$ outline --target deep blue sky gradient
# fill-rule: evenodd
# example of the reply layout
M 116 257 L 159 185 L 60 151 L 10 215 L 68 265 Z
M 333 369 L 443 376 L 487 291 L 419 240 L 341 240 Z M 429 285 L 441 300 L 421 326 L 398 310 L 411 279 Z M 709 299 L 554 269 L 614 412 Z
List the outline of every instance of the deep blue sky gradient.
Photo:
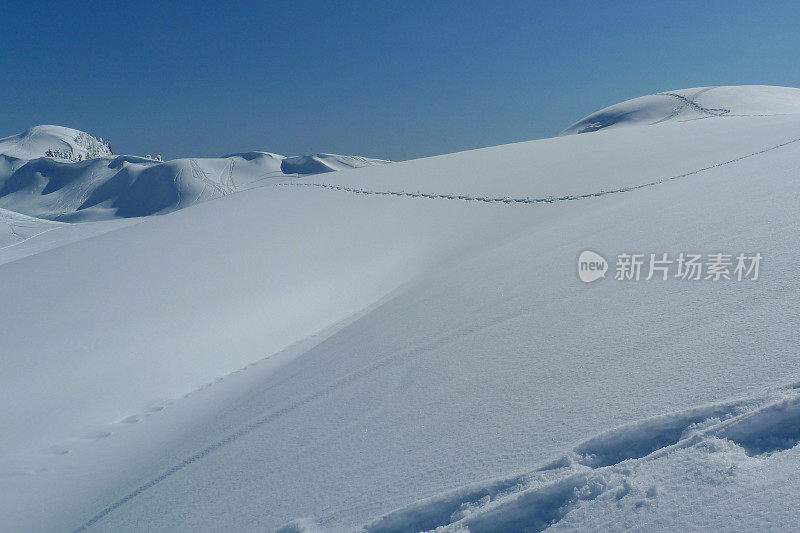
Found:
M 17 133 L 35 124 L 58 124 L 78 128 L 109 140 L 116 153 L 162 153 L 165 157 L 208 156 L 258 149 L 290 155 L 320 151 L 363 155 L 400 160 L 555 135 L 569 124 L 602 107 L 640 95 L 685 87 L 732 84 L 800 85 L 800 2 L 483 2 L 391 1 L 357 2 L 302 1 L 286 2 L 37 2 L 6 0 L 0 8 L 0 137 Z

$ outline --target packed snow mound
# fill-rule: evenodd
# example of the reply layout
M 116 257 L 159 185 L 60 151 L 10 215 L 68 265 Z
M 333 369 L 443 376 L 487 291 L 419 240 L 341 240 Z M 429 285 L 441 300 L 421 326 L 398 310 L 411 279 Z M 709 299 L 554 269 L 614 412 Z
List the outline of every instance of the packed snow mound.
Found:
M 309 156 L 286 157 L 281 164 L 281 170 L 286 173 L 305 174 L 317 174 L 352 168 L 360 168 L 377 164 L 384 164 L 389 162 L 385 160 L 373 159 L 357 156 L 344 156 L 336 154 L 326 154 L 322 153 Z
M 717 86 L 685 89 L 660 93 L 632 99 L 600 110 L 584 118 L 567 128 L 561 135 L 566 135 L 593 132 L 598 130 L 625 126 L 658 124 L 669 121 L 683 121 L 719 117 L 742 116 L 764 116 L 794 114 L 800 113 L 800 89 L 787 87 L 769 86 Z
M 388 163 L 383 160 L 331 154 L 318 154 L 311 156 L 287 157 L 269 152 L 255 151 L 215 158 L 188 158 L 165 161 L 136 156 L 112 156 L 108 145 L 86 133 L 57 126 L 37 126 L 22 134 L 0 140 L 0 208 L 40 218 L 69 222 L 137 217 L 165 213 L 236 192 L 267 184 L 275 178 L 285 178 Z
M 88 158 L 102 157 L 113 155 L 110 146 L 100 138 L 96 138 L 83 131 L 55 125 L 39 125 L 31 128 L 23 133 L 0 139 L 0 154 L 19 159 L 28 160 L 44 157 L 51 157 L 62 160 L 73 161 L 84 160 Z

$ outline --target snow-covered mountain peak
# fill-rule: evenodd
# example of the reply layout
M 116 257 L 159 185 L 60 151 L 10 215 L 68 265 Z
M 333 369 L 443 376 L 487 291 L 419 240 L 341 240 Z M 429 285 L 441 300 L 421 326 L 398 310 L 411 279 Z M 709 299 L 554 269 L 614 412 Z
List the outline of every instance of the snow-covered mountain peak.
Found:
M 568 127 L 561 135 L 566 135 L 592 132 L 604 129 L 640 125 L 652 125 L 672 121 L 683 121 L 718 117 L 796 114 L 800 113 L 800 88 L 757 85 L 744 85 L 742 86 L 724 86 L 691 88 L 664 92 L 635 98 L 607 107 L 589 115 Z
M 30 128 L 25 132 L 0 139 L 0 154 L 19 159 L 29 160 L 44 157 L 49 157 L 71 161 L 77 161 L 89 158 L 103 157 L 112 155 L 111 148 L 108 143 L 85 132 L 76 129 L 54 125 L 39 125 Z

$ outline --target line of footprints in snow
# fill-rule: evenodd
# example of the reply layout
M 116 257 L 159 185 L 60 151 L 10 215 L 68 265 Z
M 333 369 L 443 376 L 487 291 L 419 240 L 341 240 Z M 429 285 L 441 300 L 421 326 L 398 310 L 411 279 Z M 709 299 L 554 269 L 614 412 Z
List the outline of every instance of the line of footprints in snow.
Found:
M 67 456 L 77 451 L 85 444 L 103 440 L 112 436 L 116 428 L 124 429 L 124 426 L 136 424 L 162 412 L 168 407 L 183 399 L 186 399 L 210 388 L 228 378 L 257 365 L 265 359 L 248 364 L 244 367 L 231 372 L 182 395 L 179 399 L 170 400 L 154 405 L 143 412 L 128 416 L 115 423 L 86 432 L 81 438 L 69 440 L 59 444 L 48 447 L 41 451 L 45 454 L 51 456 Z M 9 470 L 0 470 L 0 478 L 21 476 L 47 472 L 48 468 L 40 467 L 30 470 L 13 469 Z

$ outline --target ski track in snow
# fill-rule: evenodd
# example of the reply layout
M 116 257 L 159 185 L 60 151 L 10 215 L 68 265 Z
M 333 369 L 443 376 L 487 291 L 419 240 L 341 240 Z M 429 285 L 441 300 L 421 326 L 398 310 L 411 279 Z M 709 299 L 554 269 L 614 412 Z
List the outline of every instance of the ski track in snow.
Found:
M 196 159 L 189 159 L 192 172 L 192 176 L 203 183 L 203 188 L 197 197 L 197 201 L 202 201 L 202 197 L 208 187 L 209 187 L 216 191 L 216 195 L 212 194 L 210 199 L 214 199 L 230 193 L 226 190 L 222 181 L 222 173 L 220 176 L 220 181 L 219 183 L 209 178 Z
M 551 203 L 586 199 L 628 192 L 658 185 L 671 181 L 695 175 L 710 170 L 728 165 L 799 142 L 800 138 L 795 138 L 780 144 L 712 165 L 677 175 L 664 178 L 642 184 L 584 194 L 534 198 L 493 197 L 456 194 L 447 194 L 395 191 L 380 191 L 349 187 L 327 183 L 305 183 L 287 182 L 275 184 L 274 186 L 317 187 L 358 194 L 371 195 L 382 195 L 415 198 L 473 201 L 487 203 L 524 204 L 530 204 Z
M 534 473 L 558 471 L 565 473 L 555 481 L 532 485 L 540 475 L 528 474 L 456 491 L 387 515 L 365 528 L 369 533 L 413 530 L 420 531 L 450 525 L 457 527 L 468 524 L 471 531 L 491 531 L 524 523 L 527 531 L 540 531 L 561 519 L 579 499 L 593 499 L 623 482 L 609 482 L 609 477 L 621 477 L 614 469 L 622 463 L 634 459 L 659 457 L 675 449 L 694 445 L 709 436 L 728 438 L 753 455 L 791 448 L 800 441 L 800 383 L 786 389 L 796 392 L 794 398 L 741 414 L 753 399 L 692 410 L 626 426 L 586 441 L 569 454 Z M 401 358 L 455 340 L 448 337 L 423 346 L 396 353 L 352 373 L 247 425 L 193 454 L 103 509 L 77 528 L 74 533 L 85 531 L 117 509 L 182 470 L 261 427 Z M 681 174 L 634 186 L 586 194 L 544 198 L 498 198 L 461 195 L 374 191 L 321 183 L 279 183 L 274 186 L 319 187 L 359 194 L 502 203 L 530 204 L 577 200 L 627 192 L 657 185 L 727 165 L 799 142 L 799 137 L 779 144 L 726 161 Z M 713 420 L 719 421 L 704 431 L 685 436 L 688 430 Z M 477 325 L 453 335 L 458 338 L 471 332 Z M 291 524 L 283 531 L 294 531 Z
M 717 87 L 707 87 L 696 92 L 692 95 L 688 97 L 680 94 L 671 92 L 659 93 L 661 95 L 678 99 L 682 103 L 669 114 L 669 115 L 651 124 L 656 124 L 664 122 L 678 116 L 684 110 L 690 107 L 708 116 L 704 118 L 712 117 L 716 117 L 730 114 L 732 110 L 723 108 L 707 108 L 699 104 L 694 100 L 701 95 Z
M 181 178 L 183 172 L 183 168 L 180 168 L 177 172 L 174 177 L 174 181 L 176 185 L 177 197 L 176 210 L 180 209 L 182 206 Z
M 226 169 L 227 173 L 223 181 L 222 179 L 221 181 L 226 188 L 229 194 L 238 191 L 238 187 L 235 183 L 233 176 L 235 162 L 232 158 L 226 168 L 222 170 L 224 175 Z
M 16 242 L 0 247 L 0 250 L 21 244 L 34 237 L 63 227 L 60 223 L 52 221 L 37 219 L 33 217 L 28 217 L 11 211 L 0 209 L 0 224 L 5 224 L 9 232 L 13 237 Z M 22 228 L 32 230 L 30 234 L 24 235 L 19 232 Z
M 717 87 L 707 87 L 696 92 L 692 95 L 688 97 L 675 93 L 670 92 L 664 93 L 659 93 L 659 95 L 666 96 L 678 99 L 680 103 L 670 114 L 663 118 L 651 123 L 651 125 L 658 124 L 669 120 L 679 115 L 684 110 L 690 107 L 707 115 L 707 117 L 714 116 L 719 116 L 730 113 L 730 109 L 708 109 L 696 103 L 695 99 L 704 93 Z
M 630 476 L 640 465 L 684 448 L 700 447 L 711 438 L 726 439 L 743 448 L 748 456 L 755 457 L 790 449 L 800 442 L 800 382 L 754 398 L 699 407 L 622 426 L 584 441 L 559 459 L 527 473 L 475 484 L 429 498 L 388 514 L 365 526 L 367 533 L 384 533 L 402 531 L 455 531 L 468 530 L 474 533 L 497 531 L 542 531 L 559 522 L 582 501 L 604 498 L 620 499 L 631 492 Z M 278 531 L 287 532 L 302 530 L 293 523 Z M 649 489 L 645 498 L 655 497 L 655 489 Z

